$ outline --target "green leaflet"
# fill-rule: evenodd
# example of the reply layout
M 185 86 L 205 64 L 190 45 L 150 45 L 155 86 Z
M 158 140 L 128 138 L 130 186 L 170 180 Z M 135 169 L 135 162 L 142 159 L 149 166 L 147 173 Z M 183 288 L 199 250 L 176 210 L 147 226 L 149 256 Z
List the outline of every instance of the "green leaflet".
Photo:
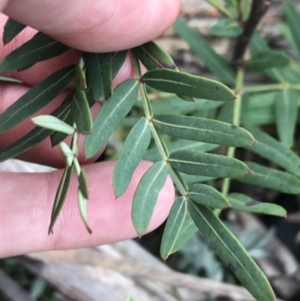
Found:
M 300 180 L 296 177 L 288 173 L 276 170 L 277 169 L 268 168 L 252 162 L 245 162 L 253 172 L 253 173 L 245 177 L 239 178 L 238 180 L 245 183 L 258 186 L 272 189 L 286 193 L 291 194 L 300 194 Z
M 214 51 L 211 46 L 207 43 L 203 37 L 202 37 L 196 32 L 187 26 L 186 23 L 181 20 L 177 19 L 173 26 L 174 30 L 178 33 L 180 37 L 188 43 L 191 49 L 205 64 L 210 71 L 215 75 L 223 82 L 233 86 L 235 85 L 236 72 L 232 66 L 229 62 Z
M 0 163 L 11 158 L 15 158 L 22 153 L 30 149 L 50 136 L 53 132 L 52 130 L 48 130 L 44 128 L 39 127 L 35 127 L 34 129 L 24 136 L 6 148 L 0 151 Z M 70 103 L 64 103 L 58 108 L 52 112 L 52 115 L 62 120 L 69 114 L 70 107 Z
M 194 175 L 184 174 L 186 173 L 181 173 L 181 176 L 185 182 L 189 185 L 203 182 L 207 182 L 215 179 L 214 177 L 210 177 Z
M 2 36 L 3 42 L 4 46 L 5 45 L 7 44 L 15 38 L 26 26 L 10 18 L 6 21 L 6 22 L 4 26 L 3 37 Z
M 89 195 L 89 192 L 87 179 L 85 171 L 82 167 L 80 173 L 78 177 L 79 185 L 79 189 L 82 195 L 85 199 L 88 199 Z
M 225 19 L 222 19 L 215 24 L 209 28 L 209 32 L 214 35 L 216 36 L 227 37 L 236 37 L 240 35 L 243 31 L 242 27 L 235 21 L 231 19 L 227 18 L 223 18 Z
M 114 79 L 123 65 L 126 59 L 128 52 L 128 50 L 123 50 L 125 51 L 121 51 L 115 52 L 115 53 L 111 55 L 111 63 L 112 75 L 112 79 Z
M 284 37 L 288 42 L 293 49 L 297 51 L 297 46 L 294 40 L 290 29 L 287 25 L 283 23 L 279 23 L 277 26 L 277 27 L 279 31 Z
M 259 53 L 253 55 L 250 60 L 246 61 L 245 65 L 248 70 L 255 72 L 261 72 L 267 69 L 274 68 L 280 68 L 284 67 L 288 64 L 290 60 L 288 56 L 283 52 L 282 51 L 268 50 L 265 50 L 261 51 L 257 52 Z
M 84 145 L 85 154 L 88 159 L 93 156 L 103 147 L 107 140 L 116 128 L 131 109 L 138 96 L 138 81 L 133 79 L 129 79 L 120 84 L 115 90 L 112 96 L 109 101 L 105 102 L 97 116 L 94 122 L 92 133 L 86 137 Z
M 285 2 L 284 5 L 284 11 L 292 36 L 292 37 L 297 48 L 299 55 L 300 53 L 300 41 L 299 24 L 300 14 L 298 13 L 296 8 L 295 5 L 290 2 Z
M 294 138 L 295 130 L 297 122 L 298 104 L 299 96 L 297 91 L 289 89 L 283 89 L 277 93 L 275 100 L 276 123 L 280 141 L 288 147 L 292 146 L 294 142 Z
M 127 188 L 131 180 L 132 176 L 134 172 L 141 160 L 150 143 L 151 139 L 151 128 L 149 123 L 143 116 L 138 123 L 132 128 L 125 141 L 121 150 L 120 156 L 117 162 L 114 172 L 113 180 L 114 188 L 115 193 L 117 197 L 121 196 Z
M 228 157 L 214 154 L 209 154 L 197 151 L 191 150 L 181 150 L 175 152 L 171 154 L 168 160 L 172 167 L 182 172 L 189 174 L 201 175 L 205 176 L 223 178 L 227 177 L 234 178 L 242 177 L 249 174 L 251 172 L 246 165 L 237 159 L 229 158 Z
M 57 145 L 65 139 L 67 138 L 67 135 L 60 132 L 53 132 L 50 137 L 51 141 L 52 148 L 53 147 Z M 70 106 L 68 112 L 65 117 L 64 122 L 70 125 L 73 125 L 74 123 L 73 117 L 71 113 Z
M 210 245 L 228 268 L 232 271 L 242 284 L 254 297 L 258 301 L 274 301 L 275 297 L 271 287 L 266 277 L 265 276 L 244 248 L 228 229 L 213 212 L 213 211 L 199 204 L 192 202 L 188 202 L 188 209 L 195 223 Z
M 242 10 L 242 20 L 244 21 L 248 20 L 251 10 L 252 1 L 250 0 L 245 0 L 243 1 Z
M 150 70 L 158 68 L 167 68 L 171 69 L 178 70 L 173 60 L 170 56 L 170 55 L 160 48 L 157 44 L 152 41 L 132 49 L 133 52 L 147 69 Z
M 92 117 L 88 102 L 86 96 L 85 91 L 77 88 L 76 87 L 71 104 L 71 112 L 75 123 L 79 132 L 85 135 L 86 135 L 90 134 L 92 129 L 93 123 Z
M 75 66 L 67 66 L 55 72 L 35 86 L 22 96 L 13 104 L 3 112 L 0 116 L 0 134 L 12 128 L 38 111 L 49 103 L 54 99 L 71 83 L 74 78 L 75 72 Z
M 147 72 L 142 76 L 142 81 L 152 88 L 166 92 L 193 97 L 206 99 L 211 100 L 221 100 L 225 101 L 230 100 L 235 98 L 234 94 L 229 88 L 222 84 L 216 81 L 182 72 L 176 71 L 169 69 L 156 69 Z
M 258 202 L 254 200 L 250 197 L 240 193 L 231 193 L 228 197 L 230 203 L 233 209 L 240 211 L 242 211 L 254 213 L 258 213 L 272 215 L 286 217 L 286 210 L 280 206 L 275 204 L 269 203 L 264 203 Z
M 214 144 L 240 147 L 241 146 L 247 146 L 252 144 L 256 141 L 249 132 L 240 127 L 219 121 L 195 117 L 169 114 L 163 114 L 154 116 L 154 125 L 163 132 L 167 134 L 178 138 L 182 138 Z
M 141 235 L 145 233 L 149 225 L 159 194 L 163 187 L 166 181 L 168 173 L 168 169 L 165 162 L 160 161 L 151 166 L 143 176 L 140 181 L 134 195 L 131 215 L 132 217 L 133 224 L 138 234 Z
M 183 228 L 184 223 L 187 212 L 187 200 L 184 198 L 178 198 L 174 203 L 169 214 L 164 230 L 161 244 L 160 249 L 160 254 L 163 260 L 166 260 L 169 256 L 171 254 L 175 252 L 174 247 L 176 245 L 178 245 L 178 239 Z
M 33 123 L 38 126 L 55 131 L 61 132 L 68 135 L 72 135 L 74 133 L 75 129 L 63 121 L 51 115 L 42 115 L 32 118 Z
M 69 47 L 51 38 L 44 34 L 39 33 L 19 47 L 8 54 L 0 64 L 0 71 L 1 73 L 19 70 L 32 65 L 38 62 L 46 60 L 57 56 L 69 50 Z
M 205 143 L 201 142 L 196 142 L 188 140 L 183 139 L 179 139 L 174 142 L 168 143 L 167 146 L 169 153 L 175 152 L 176 151 L 182 149 L 188 150 L 188 149 L 201 151 L 206 152 L 213 150 L 219 147 L 218 145 Z M 155 147 L 146 151 L 145 155 L 143 157 L 144 160 L 147 160 L 155 162 L 161 160 L 161 156 L 159 153 L 158 149 Z
M 99 100 L 108 99 L 112 94 L 112 70 L 111 53 L 84 53 L 84 61 L 86 66 L 87 86 L 91 85 L 93 94 L 95 100 Z
M 55 199 L 52 210 L 50 223 L 49 227 L 48 234 L 53 233 L 53 228 L 59 214 L 61 210 L 67 195 L 67 193 L 70 183 L 73 169 L 73 165 L 71 166 L 66 167 L 63 174 L 56 193 Z
M 71 167 L 73 163 L 74 159 L 74 154 L 70 148 L 65 142 L 61 142 L 59 145 L 60 150 L 63 155 L 65 158 L 66 162 L 66 166 Z
M 257 154 L 265 158 L 274 162 L 283 168 L 299 177 L 300 177 L 300 158 L 291 150 L 267 134 L 263 132 L 258 129 L 250 129 L 251 132 L 257 140 L 257 143 L 247 148 Z
M 87 219 L 87 201 L 85 197 L 83 195 L 80 189 L 78 189 L 78 206 L 80 214 L 81 217 L 87 230 L 91 235 L 92 231 L 88 224 Z
M 226 198 L 218 191 L 212 187 L 207 185 L 201 184 L 195 184 L 191 186 L 190 187 L 188 191 L 188 196 L 196 203 L 207 206 L 207 207 L 214 208 L 222 209 L 230 207 L 230 205 Z

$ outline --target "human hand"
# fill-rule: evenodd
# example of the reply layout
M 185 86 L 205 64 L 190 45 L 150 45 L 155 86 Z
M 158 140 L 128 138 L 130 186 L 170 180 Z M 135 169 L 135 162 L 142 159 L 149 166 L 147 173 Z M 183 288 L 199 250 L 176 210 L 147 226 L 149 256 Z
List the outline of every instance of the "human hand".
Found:
M 85 247 L 108 243 L 136 236 L 130 214 L 133 195 L 140 178 L 150 165 L 150 162 L 142 162 L 137 169 L 126 192 L 122 197 L 115 199 L 112 182 L 114 162 L 105 162 L 89 165 L 82 153 L 79 158 L 87 173 L 91 193 L 88 203 L 89 226 L 94 230 L 92 235 L 88 234 L 79 216 L 76 198 L 77 182 L 73 181 L 63 209 L 54 228 L 54 235 L 47 235 L 53 201 L 62 171 L 43 174 L 0 173 L 0 257 L 11 256 L 36 251 Z M 95 0 L 86 2 L 73 0 L 62 1 L 51 1 L 23 0 L 21 5 L 18 0 L 0 0 L 0 8 L 7 15 L 22 23 L 37 29 L 76 49 L 99 52 L 112 51 L 130 48 L 153 39 L 162 33 L 172 24 L 179 10 L 180 0 L 146 0 L 140 2 L 132 0 L 120 1 L 115 0 L 107 1 Z M 24 72 L 13 72 L 8 75 L 23 81 L 24 85 L 0 82 L 0 113 L 38 82 L 59 68 L 76 62 L 80 55 L 79 51 L 72 50 L 67 53 L 51 60 L 37 64 Z M 59 167 L 63 166 L 63 161 L 57 147 L 51 148 L 49 139 L 19 157 L 23 160 Z M 167 216 L 174 199 L 174 190 L 172 182 L 169 178 L 160 194 L 153 218 L 148 230 L 152 230 L 162 223 Z M 28 119 L 6 133 L 0 135 L 0 149 L 4 148 L 17 140 L 33 128 L 32 122 Z M 33 36 L 35 30 L 27 28 L 12 42 L 0 50 L 0 59 Z M 133 76 L 133 69 L 129 57 L 114 82 L 115 86 L 126 78 Z M 48 114 L 60 103 L 64 96 L 62 95 L 35 115 Z M 0 18 L 0 27 L 4 25 L 6 18 L 3 14 Z

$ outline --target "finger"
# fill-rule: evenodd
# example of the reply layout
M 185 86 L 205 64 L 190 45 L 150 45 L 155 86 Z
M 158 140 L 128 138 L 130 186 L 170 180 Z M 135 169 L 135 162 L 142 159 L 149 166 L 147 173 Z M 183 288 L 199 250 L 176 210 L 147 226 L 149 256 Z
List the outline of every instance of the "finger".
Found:
M 120 1 L 116 0 L 107 1 L 103 0 L 80 1 L 74 0 L 57 1 L 49 0 L 42 1 L 36 0 L 22 0 L 22 6 L 18 0 L 10 0 L 3 12 L 18 21 L 37 29 L 76 49 L 95 52 L 114 51 L 133 47 L 155 38 L 162 34 L 166 29 L 170 27 L 178 13 L 180 5 L 180 0 L 145 0 L 141 1 L 129 0 Z
M 0 173 L 1 186 L 0 199 L 4 200 L 0 204 L 0 258 L 37 251 L 86 247 L 109 243 L 130 238 L 137 236 L 131 220 L 131 209 L 134 192 L 141 177 L 151 164 L 147 162 L 143 162 L 139 165 L 127 190 L 124 195 L 116 199 L 113 190 L 112 179 L 115 162 L 104 162 L 87 166 L 86 170 L 90 189 L 90 198 L 88 202 L 88 216 L 89 226 L 93 229 L 93 234 L 88 234 L 80 218 L 77 207 L 76 192 L 78 184 L 74 178 L 71 184 L 69 193 L 62 211 L 54 227 L 54 234 L 47 236 L 53 202 L 62 171 L 46 174 L 24 174 Z M 174 199 L 174 190 L 172 180 L 168 179 L 160 195 L 148 231 L 152 230 L 161 224 L 167 216 Z

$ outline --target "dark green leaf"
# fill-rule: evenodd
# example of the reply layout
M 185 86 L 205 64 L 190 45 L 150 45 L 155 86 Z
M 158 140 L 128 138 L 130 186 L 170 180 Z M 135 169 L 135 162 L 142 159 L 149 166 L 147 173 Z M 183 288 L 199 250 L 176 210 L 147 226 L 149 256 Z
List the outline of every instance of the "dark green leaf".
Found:
M 31 39 L 19 47 L 8 54 L 0 64 L 0 73 L 8 72 L 21 69 L 29 66 L 38 62 L 46 60 L 57 56 L 69 50 L 69 47 L 41 33 L 36 35 Z
M 252 58 L 245 63 L 247 69 L 251 71 L 257 72 L 261 72 L 267 69 L 274 68 L 280 68 L 285 67 L 288 63 L 289 65 L 289 58 L 284 52 L 272 50 L 264 50 L 266 51 L 261 51 L 256 54 L 252 56 Z
M 91 235 L 92 231 L 88 224 L 87 219 L 87 201 L 85 197 L 83 195 L 80 189 L 78 189 L 78 206 L 80 214 L 81 217 L 87 230 Z
M 22 96 L 13 104 L 0 115 L 0 134 L 12 128 L 38 111 L 49 103 L 59 95 L 70 84 L 74 77 L 75 73 L 75 66 L 68 66 L 57 71 L 32 88 L 26 93 Z
M 231 158 L 224 156 L 213 154 L 209 154 L 197 151 L 191 150 L 181 150 L 170 154 L 169 161 L 173 168 L 177 169 L 177 170 L 188 174 L 203 175 L 205 176 L 222 178 L 227 177 L 233 178 L 242 177 L 250 173 L 250 171 L 246 165 L 240 161 L 236 159 Z
M 192 184 L 204 182 L 208 182 L 213 180 L 216 178 L 212 177 L 202 176 L 194 175 L 190 175 L 182 173 L 181 176 L 184 181 L 188 184 L 190 185 Z
M 89 197 L 89 193 L 87 177 L 84 169 L 82 167 L 80 173 L 78 177 L 79 185 L 79 189 L 85 199 L 88 199 Z
M 231 19 L 225 18 L 223 19 L 222 19 L 212 26 L 210 27 L 209 32 L 214 35 L 218 36 L 227 37 L 236 37 L 240 35 L 243 31 L 242 27 L 235 21 Z
M 188 209 L 195 223 L 210 245 L 228 268 L 232 271 L 242 284 L 254 297 L 258 301 L 274 301 L 275 297 L 271 287 L 266 277 L 253 260 L 244 248 L 228 229 L 214 213 L 213 211 L 199 204 L 188 202 Z
M 136 168 L 140 162 L 151 141 L 151 128 L 149 123 L 143 116 L 138 123 L 132 128 L 125 141 L 121 150 L 120 158 L 117 162 L 114 172 L 113 182 L 114 184 L 114 189 L 116 196 L 120 196 L 124 193 L 130 182 L 133 174 Z
M 103 147 L 107 140 L 124 117 L 128 114 L 137 98 L 138 94 L 138 81 L 133 79 L 129 79 L 120 84 L 115 90 L 113 95 L 109 101 L 105 102 L 97 116 L 94 122 L 92 133 L 86 137 L 84 145 L 85 154 L 88 159 L 93 156 Z
M 194 184 L 189 188 L 188 192 L 188 196 L 195 202 L 199 204 L 214 208 L 224 209 L 225 208 L 230 207 L 230 205 L 226 198 L 218 191 L 212 187 L 207 185 L 201 184 Z
M 42 115 L 32 118 L 33 123 L 41 127 L 55 131 L 61 132 L 68 135 L 72 135 L 74 133 L 75 129 L 58 118 L 51 115 Z
M 211 144 L 199 142 L 195 142 L 183 139 L 180 139 L 176 141 L 168 144 L 167 145 L 168 151 L 171 153 L 181 149 L 187 150 L 189 149 L 201 151 L 206 152 L 213 150 L 219 147 L 218 145 Z M 148 150 L 143 157 L 144 160 L 146 160 L 155 162 L 161 160 L 161 157 L 157 148 L 155 147 Z
M 73 165 L 69 167 L 66 167 L 63 174 L 56 193 L 55 200 L 53 206 L 51 215 L 51 219 L 49 227 L 48 234 L 53 233 L 53 228 L 56 221 L 64 203 L 67 194 L 71 179 L 73 169 Z
M 84 65 L 84 62 L 82 58 L 81 58 L 77 64 L 76 66 L 75 81 L 76 88 L 80 90 L 85 90 L 86 88 L 86 80 L 85 73 L 83 69 Z
M 112 94 L 112 72 L 111 53 L 84 53 L 84 60 L 86 65 L 87 81 L 87 85 L 91 85 L 94 97 L 95 100 L 99 100 L 108 99 Z
M 254 213 L 258 213 L 271 215 L 280 216 L 286 217 L 286 210 L 280 206 L 275 204 L 269 203 L 262 203 L 254 200 L 250 197 L 243 194 L 237 193 L 231 193 L 228 197 L 230 203 L 233 209 L 240 211 L 242 211 Z
M 300 194 L 300 180 L 296 177 L 288 173 L 276 170 L 277 169 L 268 168 L 252 162 L 245 162 L 253 172 L 253 173 L 245 177 L 239 178 L 238 180 L 245 183 L 258 186 L 272 189 L 286 193 L 291 194 Z
M 300 38 L 299 25 L 300 15 L 297 10 L 295 5 L 290 2 L 285 2 L 284 5 L 284 12 L 294 41 L 294 43 L 297 47 L 299 55 L 300 53 Z
M 4 46 L 5 45 L 7 44 L 15 38 L 26 26 L 10 18 L 8 18 L 4 26 L 3 37 L 2 36 L 3 42 Z
M 123 51 L 119 51 L 114 53 L 111 58 L 111 63 L 112 75 L 112 79 L 114 79 L 123 65 L 126 59 L 128 52 L 129 51 L 125 50 Z
M 294 142 L 294 137 L 297 120 L 299 94 L 295 90 L 287 89 L 282 89 L 276 96 L 275 101 L 275 105 L 276 121 L 277 129 L 279 136 L 281 142 L 288 147 L 292 146 Z
M 173 26 L 174 30 L 180 35 L 180 37 L 188 43 L 191 49 L 205 64 L 210 71 L 214 74 L 223 82 L 231 85 L 235 85 L 236 72 L 230 63 L 225 59 L 215 52 L 209 44 L 196 32 L 190 28 L 182 21 L 178 19 Z
M 184 222 L 187 212 L 187 200 L 184 198 L 178 198 L 174 203 L 169 214 L 164 231 L 160 248 L 160 253 L 161 257 L 165 260 L 169 257 L 170 254 L 174 253 L 174 246 L 178 244 L 178 239 L 183 228 Z
M 92 129 L 93 123 L 92 117 L 88 102 L 84 90 L 79 90 L 81 89 L 76 88 L 73 97 L 73 99 L 71 103 L 71 112 L 73 116 L 73 119 L 76 125 L 79 132 L 85 135 L 86 135 L 90 134 Z
M 36 127 L 26 135 L 4 149 L 0 151 L 0 163 L 8 159 L 16 157 L 22 153 L 25 152 L 38 144 L 50 136 L 53 131 L 45 129 L 46 128 Z M 70 108 L 70 103 L 64 103 L 58 108 L 52 112 L 52 115 L 62 120 L 69 114 Z
M 172 70 L 168 69 L 157 69 L 146 72 L 141 79 L 149 86 L 158 90 L 159 90 L 176 94 L 181 94 L 187 96 L 206 99 L 211 100 L 219 100 L 224 101 L 234 99 L 235 97 L 233 93 L 229 88 L 222 84 L 216 81 L 201 77 L 192 75 L 182 72 Z
M 251 132 L 257 140 L 257 143 L 247 148 L 255 153 L 256 153 L 265 158 L 274 162 L 283 168 L 299 177 L 300 177 L 300 158 L 291 150 L 267 134 L 263 132 L 258 129 L 250 129 Z
M 151 41 L 135 48 L 133 48 L 133 52 L 147 69 L 150 70 L 158 68 L 167 68 L 177 70 L 177 68 L 172 58 L 163 50 L 155 43 Z
M 247 146 L 252 144 L 256 141 L 249 132 L 240 127 L 214 120 L 195 117 L 170 114 L 162 114 L 160 115 L 156 115 L 153 120 L 156 127 L 166 134 L 180 138 L 204 142 L 212 144 L 216 144 L 239 147 L 242 146 Z
M 167 178 L 168 172 L 167 166 L 165 162 L 160 161 L 151 166 L 148 170 L 143 176 L 139 183 L 135 193 L 132 208 L 132 220 L 135 228 L 138 234 L 141 235 L 145 233 L 149 225 L 159 194 L 165 183 Z

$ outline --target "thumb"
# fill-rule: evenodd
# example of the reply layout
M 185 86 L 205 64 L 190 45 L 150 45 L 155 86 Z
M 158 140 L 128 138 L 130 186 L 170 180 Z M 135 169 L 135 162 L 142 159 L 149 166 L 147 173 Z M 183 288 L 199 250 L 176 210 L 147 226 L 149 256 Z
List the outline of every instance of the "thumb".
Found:
M 22 6 L 19 0 L 10 0 L 3 11 L 7 15 L 18 21 L 41 31 L 74 48 L 86 51 L 97 52 L 105 52 L 126 49 L 142 44 L 157 37 L 169 28 L 179 12 L 180 0 L 145 0 L 141 1 L 131 0 L 112 0 L 108 1 L 104 0 L 93 0 L 85 1 L 71 0 L 59 1 L 47 0 L 43 1 L 37 0 L 22 0 Z M 5 3 L 8 0 L 1 0 L 0 5 L 1 9 L 1 2 Z

